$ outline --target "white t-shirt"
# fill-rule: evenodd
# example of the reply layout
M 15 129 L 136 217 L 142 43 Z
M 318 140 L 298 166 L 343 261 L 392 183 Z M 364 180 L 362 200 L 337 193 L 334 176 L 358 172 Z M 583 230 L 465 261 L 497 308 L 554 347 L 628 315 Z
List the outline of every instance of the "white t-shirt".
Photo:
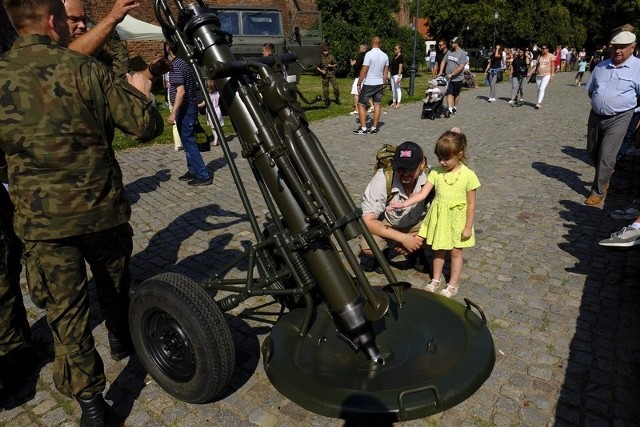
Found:
M 424 203 L 418 203 L 408 208 L 389 211 L 386 210 L 387 204 L 387 184 L 383 169 L 379 169 L 366 187 L 361 204 L 361 208 L 364 214 L 373 213 L 377 219 L 383 217 L 393 226 L 401 228 L 413 226 L 422 220 L 425 212 Z M 393 174 L 394 179 L 391 190 L 394 195 L 390 202 L 406 201 L 408 197 L 396 173 Z M 427 177 L 425 173 L 421 173 L 418 177 L 413 192 L 418 192 L 427 183 Z
M 373 48 L 365 54 L 363 66 L 369 66 L 364 82 L 363 80 L 363 85 L 373 86 L 378 85 L 382 85 L 384 82 L 384 68 L 389 65 L 389 60 L 387 55 L 380 48 Z

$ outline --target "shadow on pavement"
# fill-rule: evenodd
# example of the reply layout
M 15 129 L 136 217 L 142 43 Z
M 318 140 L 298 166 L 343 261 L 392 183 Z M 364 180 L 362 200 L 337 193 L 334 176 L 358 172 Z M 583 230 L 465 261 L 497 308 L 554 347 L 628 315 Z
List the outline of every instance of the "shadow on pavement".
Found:
M 197 281 L 207 278 L 209 272 L 225 264 L 227 260 L 233 259 L 241 251 L 235 250 L 223 251 L 233 236 L 227 233 L 215 237 L 210 241 L 207 249 L 183 259 L 179 254 L 182 243 L 186 241 L 197 232 L 219 230 L 246 221 L 246 215 L 228 211 L 222 209 L 217 205 L 212 204 L 194 209 L 175 218 L 169 225 L 152 236 L 146 248 L 132 257 L 131 262 L 131 271 L 135 281 L 141 282 L 157 274 L 167 272 L 176 272 L 184 274 Z M 215 222 L 209 222 L 208 217 L 216 217 Z
M 138 202 L 141 194 L 150 193 L 157 190 L 161 182 L 165 182 L 169 180 L 171 176 L 169 168 L 157 171 L 153 176 L 144 177 L 130 183 L 125 186 L 125 191 L 131 205 L 133 205 Z
M 586 197 L 590 194 L 585 187 L 585 183 L 580 178 L 580 174 L 570 169 L 560 166 L 550 165 L 543 162 L 533 162 L 531 167 L 545 176 L 556 179 L 561 182 L 565 183 L 566 185 L 577 193 Z
M 569 156 L 578 160 L 582 161 L 587 164 L 591 164 L 591 161 L 587 152 L 586 149 L 579 149 L 575 147 L 567 146 L 562 146 L 561 152 Z
M 640 341 L 636 332 L 640 321 L 640 247 L 607 249 L 598 245 L 600 240 L 608 237 L 610 233 L 621 228 L 621 223 L 610 218 L 608 206 L 621 203 L 610 195 L 605 201 L 605 210 L 566 200 L 559 201 L 563 209 L 559 214 L 566 221 L 567 233 L 564 237 L 566 242 L 558 244 L 560 248 L 575 257 L 576 265 L 566 270 L 585 276 L 583 289 L 558 289 L 559 292 L 581 291 L 580 307 L 574 333 L 569 346 L 569 355 L 556 411 L 556 425 L 609 425 L 614 419 L 616 425 L 636 425 L 640 412 L 640 361 L 637 356 L 640 352 Z
M 118 418 L 122 417 L 122 422 L 130 414 L 136 400 L 146 385 L 145 380 L 147 373 L 135 354 L 129 357 L 127 364 L 110 386 L 105 395 L 106 400 L 113 401 L 113 409 Z

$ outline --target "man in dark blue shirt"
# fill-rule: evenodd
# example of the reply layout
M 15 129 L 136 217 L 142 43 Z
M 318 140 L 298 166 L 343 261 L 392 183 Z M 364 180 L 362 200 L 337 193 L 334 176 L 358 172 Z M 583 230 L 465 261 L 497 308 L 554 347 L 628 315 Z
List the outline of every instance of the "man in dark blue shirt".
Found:
M 176 57 L 171 61 L 170 78 L 170 90 L 169 94 L 172 107 L 172 111 L 168 118 L 168 124 L 176 124 L 186 157 L 188 171 L 178 179 L 192 186 L 212 185 L 212 176 L 207 170 L 195 140 L 195 130 L 198 119 L 197 94 L 199 90 L 194 72 L 185 60 Z

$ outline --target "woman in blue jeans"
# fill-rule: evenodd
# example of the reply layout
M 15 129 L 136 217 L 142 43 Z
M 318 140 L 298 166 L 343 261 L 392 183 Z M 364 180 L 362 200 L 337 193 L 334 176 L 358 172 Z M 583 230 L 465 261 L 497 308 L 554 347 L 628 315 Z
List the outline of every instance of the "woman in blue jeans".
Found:
M 520 105 L 524 102 L 523 97 L 524 97 L 523 88 L 524 79 L 526 78 L 530 67 L 530 60 L 528 56 L 526 56 L 522 48 L 518 48 L 516 56 L 511 63 L 510 70 L 512 90 L 511 91 L 511 100 L 508 102 L 511 106 Z
M 496 45 L 496 47 L 492 55 L 489 59 L 487 65 L 485 69 L 486 81 L 488 81 L 490 87 L 490 91 L 489 95 L 488 102 L 492 102 L 496 101 L 496 86 L 498 78 L 498 73 L 502 71 L 502 49 L 500 45 Z

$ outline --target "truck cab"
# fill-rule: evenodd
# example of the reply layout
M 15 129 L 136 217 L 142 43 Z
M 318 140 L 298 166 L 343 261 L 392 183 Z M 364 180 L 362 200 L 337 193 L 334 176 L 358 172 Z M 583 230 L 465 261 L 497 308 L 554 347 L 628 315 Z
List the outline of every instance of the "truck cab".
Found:
M 210 10 L 219 17 L 221 24 L 221 29 L 232 34 L 233 38 L 231 50 L 238 58 L 260 58 L 263 44 L 270 43 L 276 47 L 276 55 L 288 52 L 296 54 L 298 62 L 289 66 L 289 74 L 298 76 L 303 70 L 314 69 L 321 55 L 322 37 L 321 17 L 319 11 L 299 11 L 294 14 L 290 28 L 285 32 L 282 12 L 274 8 L 243 6 L 225 6 L 210 7 Z

